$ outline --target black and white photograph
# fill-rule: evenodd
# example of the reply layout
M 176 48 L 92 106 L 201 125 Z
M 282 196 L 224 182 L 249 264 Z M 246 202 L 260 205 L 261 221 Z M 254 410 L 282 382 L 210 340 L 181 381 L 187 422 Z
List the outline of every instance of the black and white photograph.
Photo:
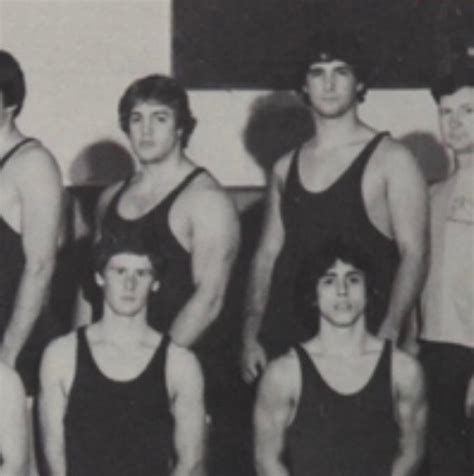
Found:
M 0 0 L 0 476 L 474 476 L 474 0 Z

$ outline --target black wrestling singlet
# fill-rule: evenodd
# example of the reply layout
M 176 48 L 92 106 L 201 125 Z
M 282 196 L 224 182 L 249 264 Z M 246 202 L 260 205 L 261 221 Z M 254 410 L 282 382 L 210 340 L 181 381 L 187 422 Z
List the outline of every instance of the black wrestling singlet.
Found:
M 81 327 L 77 333 L 77 351 L 75 376 L 70 393 L 64 421 L 67 471 L 67 476 L 167 476 L 171 473 L 172 461 L 172 440 L 173 428 L 165 377 L 165 367 L 169 338 L 165 336 L 147 366 L 136 378 L 126 381 L 118 381 L 109 379 L 101 372 L 93 358 L 86 334 L 86 327 Z
M 288 464 L 292 476 L 313 476 L 317 475 L 332 476 L 390 476 L 392 466 L 398 447 L 398 427 L 394 418 L 391 371 L 392 350 L 390 343 L 386 342 L 374 371 L 367 384 L 357 393 L 346 395 L 340 394 L 331 388 L 322 377 L 313 361 L 301 346 L 295 347 L 300 364 L 302 380 L 301 394 L 296 415 L 287 433 Z
M 330 240 L 339 239 L 361 249 L 365 253 L 374 265 L 373 280 L 376 286 L 372 300 L 373 304 L 367 312 L 367 326 L 370 332 L 376 333 L 385 314 L 389 300 L 392 282 L 399 262 L 399 253 L 395 242 L 378 231 L 371 222 L 367 214 L 362 194 L 362 178 L 368 162 L 373 152 L 386 133 L 380 133 L 372 139 L 336 181 L 322 192 L 310 192 L 304 188 L 299 177 L 298 164 L 299 150 L 295 151 L 288 173 L 281 205 L 281 214 L 285 232 L 285 241 L 281 252 L 275 263 L 269 299 L 263 322 L 260 338 L 268 348 L 275 348 L 283 352 L 296 343 L 306 340 L 316 333 L 314 310 L 310 309 L 306 300 L 307 283 L 299 282 L 302 268 L 309 259 L 315 262 L 323 246 Z
M 160 282 L 159 291 L 151 295 L 148 314 L 150 325 L 159 331 L 166 333 L 169 329 L 173 320 L 194 292 L 194 286 L 192 280 L 191 259 L 190 255 L 177 240 L 169 226 L 169 214 L 172 206 L 178 196 L 196 176 L 206 170 L 202 168 L 197 168 L 192 172 L 153 209 L 138 219 L 128 220 L 121 217 L 117 211 L 118 202 L 128 183 L 123 186 L 111 201 L 105 214 L 102 225 L 102 235 L 119 235 L 123 233 L 137 233 L 150 243 L 150 248 L 160 253 L 165 261 L 165 267 L 164 274 Z

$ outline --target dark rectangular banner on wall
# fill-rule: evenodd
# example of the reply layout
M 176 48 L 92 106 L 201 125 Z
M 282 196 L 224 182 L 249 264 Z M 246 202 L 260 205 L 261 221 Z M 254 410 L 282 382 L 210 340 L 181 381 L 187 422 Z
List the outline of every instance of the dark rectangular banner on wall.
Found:
M 174 74 L 186 87 L 201 88 L 289 89 L 295 86 L 295 66 L 304 55 L 306 45 L 315 32 L 326 29 L 355 30 L 375 67 L 373 77 L 373 86 L 391 88 L 425 86 L 459 42 L 464 43 L 474 30 L 474 0 L 191 0 L 173 0 L 173 60 Z

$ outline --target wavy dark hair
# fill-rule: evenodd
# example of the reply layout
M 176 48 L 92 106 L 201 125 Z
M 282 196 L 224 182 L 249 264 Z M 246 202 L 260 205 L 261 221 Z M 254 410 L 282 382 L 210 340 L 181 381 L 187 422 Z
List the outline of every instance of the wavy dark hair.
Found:
M 4 50 L 0 50 L 0 92 L 2 95 L 5 108 L 6 107 L 15 106 L 14 117 L 15 117 L 21 112 L 26 94 L 26 88 L 24 74 L 18 62 L 11 54 Z

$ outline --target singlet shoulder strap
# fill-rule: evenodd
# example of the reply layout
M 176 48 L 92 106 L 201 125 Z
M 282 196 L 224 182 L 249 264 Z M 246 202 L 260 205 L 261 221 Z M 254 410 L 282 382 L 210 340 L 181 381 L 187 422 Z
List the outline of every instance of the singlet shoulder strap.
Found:
M 188 174 L 182 181 L 170 194 L 168 198 L 179 195 L 183 189 L 184 190 L 194 179 L 194 178 L 204 172 L 206 170 L 202 167 L 197 167 L 197 168 Z
M 377 147 L 381 141 L 385 136 L 389 135 L 389 131 L 384 131 L 375 135 L 367 144 L 362 150 L 357 158 L 355 162 L 359 165 L 361 171 L 364 170 L 370 158 Z
M 25 138 L 7 151 L 0 160 L 0 168 L 3 168 L 4 166 L 7 162 L 15 153 L 18 150 L 24 145 L 27 143 L 35 141 L 35 139 L 33 138 Z
M 298 145 L 295 149 L 292 155 L 287 175 L 285 182 L 285 186 L 284 191 L 285 191 L 293 184 L 298 181 L 298 158 L 299 158 L 302 145 Z
M 382 351 L 375 368 L 373 372 L 370 380 L 367 386 L 374 385 L 383 380 L 382 385 L 386 388 L 386 383 L 389 383 L 388 388 L 391 388 L 391 359 L 393 348 L 391 342 L 385 339 Z
M 311 374 L 316 375 L 319 380 L 322 379 L 316 366 L 310 358 L 307 352 L 303 348 L 300 344 L 293 346 L 294 351 L 295 350 L 300 362 L 302 378 L 303 380 L 304 375 Z

